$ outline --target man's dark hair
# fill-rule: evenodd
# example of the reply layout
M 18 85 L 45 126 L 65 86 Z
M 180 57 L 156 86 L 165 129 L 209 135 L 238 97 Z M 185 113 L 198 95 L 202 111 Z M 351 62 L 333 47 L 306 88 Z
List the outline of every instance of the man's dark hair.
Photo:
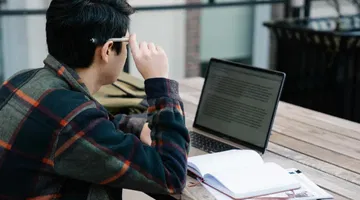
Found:
M 129 25 L 129 16 L 134 13 L 133 8 L 124 0 L 52 0 L 46 14 L 46 30 L 47 42 L 49 54 L 55 57 L 56 59 L 72 68 L 78 67 L 83 68 L 89 67 L 93 61 L 95 50 L 97 46 L 105 44 L 108 39 L 116 37 L 121 37 L 125 36 Z M 113 47 L 119 55 L 121 49 L 121 42 L 115 42 Z M 96 44 L 91 42 L 91 38 L 96 38 Z

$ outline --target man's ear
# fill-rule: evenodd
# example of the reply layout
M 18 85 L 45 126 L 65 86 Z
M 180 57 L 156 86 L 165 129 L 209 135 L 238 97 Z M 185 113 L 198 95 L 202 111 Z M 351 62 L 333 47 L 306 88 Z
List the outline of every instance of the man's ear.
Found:
M 112 50 L 113 45 L 113 41 L 109 41 L 107 42 L 103 45 L 103 46 L 101 50 L 101 54 L 102 60 L 106 62 L 107 64 L 109 61 L 109 57 Z

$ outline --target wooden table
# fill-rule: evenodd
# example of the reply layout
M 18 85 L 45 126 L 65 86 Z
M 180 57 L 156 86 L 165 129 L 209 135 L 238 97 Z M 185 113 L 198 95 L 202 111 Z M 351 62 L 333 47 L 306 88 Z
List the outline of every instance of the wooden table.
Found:
M 279 164 L 285 168 L 297 168 L 303 171 L 308 177 L 325 190 L 333 195 L 335 199 L 360 199 L 360 124 L 348 121 L 321 113 L 282 102 L 280 102 L 273 128 L 273 131 L 267 151 L 263 156 L 265 162 L 273 161 Z M 180 92 L 185 105 L 186 117 L 186 123 L 191 128 L 203 84 L 203 78 L 192 78 L 180 81 Z M 190 182 L 195 182 L 192 178 L 188 177 L 188 184 L 182 199 L 212 200 L 215 199 L 207 190 L 200 185 L 194 187 L 190 187 Z M 190 156 L 198 155 L 205 153 L 192 147 L 190 152 Z

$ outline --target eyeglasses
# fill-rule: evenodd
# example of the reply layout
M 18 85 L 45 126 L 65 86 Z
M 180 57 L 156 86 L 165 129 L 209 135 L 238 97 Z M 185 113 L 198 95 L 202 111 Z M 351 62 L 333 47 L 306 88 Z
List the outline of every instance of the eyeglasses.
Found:
M 121 38 L 112 38 L 108 39 L 108 41 L 119 42 L 129 42 L 129 37 L 123 37 Z M 97 42 L 99 41 L 95 38 L 91 38 L 90 41 L 91 42 L 95 44 L 99 43 Z

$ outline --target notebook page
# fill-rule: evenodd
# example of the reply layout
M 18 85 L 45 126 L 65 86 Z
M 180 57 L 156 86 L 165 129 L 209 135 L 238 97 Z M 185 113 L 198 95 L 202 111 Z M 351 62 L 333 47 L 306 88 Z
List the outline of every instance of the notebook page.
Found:
M 278 165 L 274 163 L 265 163 L 264 165 L 239 169 L 237 172 L 230 173 L 226 172 L 215 172 L 211 175 L 207 174 L 205 177 L 205 183 L 208 178 L 212 183 L 215 178 L 219 183 L 213 186 L 222 186 L 226 187 L 229 192 L 229 194 L 235 198 L 247 198 L 257 196 L 261 196 L 269 194 L 276 193 L 293 189 L 299 188 L 300 186 L 299 182 L 295 179 L 285 170 Z
M 194 168 L 199 170 L 199 174 L 203 177 L 206 173 L 212 173 L 217 171 L 222 172 L 226 171 L 234 166 L 238 166 L 238 168 L 249 166 L 258 166 L 263 164 L 263 161 L 259 154 L 252 150 L 231 150 L 227 151 L 202 155 L 188 158 L 188 165 Z

